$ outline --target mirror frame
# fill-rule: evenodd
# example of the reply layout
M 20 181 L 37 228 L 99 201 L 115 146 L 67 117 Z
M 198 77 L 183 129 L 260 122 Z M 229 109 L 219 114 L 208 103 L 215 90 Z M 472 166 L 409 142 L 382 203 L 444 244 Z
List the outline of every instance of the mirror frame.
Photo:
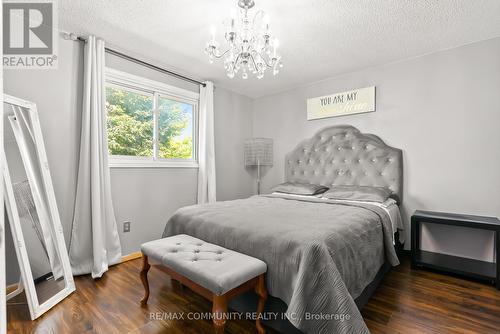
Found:
M 6 271 L 5 264 L 6 266 L 5 251 L 5 241 L 6 243 L 5 232 L 4 205 L 1 205 L 0 208 L 0 334 L 6 334 L 6 324 L 7 320 L 6 309 Z M 0 120 L 0 144 L 1 152 L 3 152 L 3 116 Z M 0 101 L 3 107 L 2 73 L 0 73 Z M 3 158 L 4 154 L 0 154 L 0 170 L 4 171 L 3 170 L 4 162 Z M 3 204 L 3 188 L 5 187 L 0 187 L 0 199 Z M 0 5 L 0 15 L 2 14 L 2 10 Z M 0 66 L 0 71 L 2 70 L 1 64 Z M 2 29 L 0 26 L 0 34 Z M 2 47 L 0 44 L 0 51 Z
M 5 228 L 4 209 L 4 205 L 0 205 L 0 210 L 0 334 L 5 334 L 7 325 L 6 304 L 6 271 L 5 264 L 6 266 L 5 251 Z M 0 101 L 3 107 L 3 62 L 0 66 Z M 3 152 L 3 116 L 0 120 L 0 151 Z M 0 27 L 0 52 L 3 56 L 3 23 Z M 0 171 L 3 171 L 4 162 L 3 159 L 3 154 L 0 154 Z M 0 186 L 0 202 L 3 202 L 3 188 L 5 187 Z M 3 4 L 0 8 L 0 17 L 3 17 Z
M 8 218 L 12 233 L 12 237 L 16 246 L 16 253 L 21 272 L 21 277 L 26 293 L 26 297 L 30 312 L 31 319 L 34 320 L 40 316 L 65 298 L 75 290 L 75 286 L 72 274 L 68 253 L 66 246 L 54 192 L 40 124 L 37 109 L 35 103 L 4 94 L 4 103 L 27 110 L 30 115 L 31 122 L 36 149 L 41 164 L 40 168 L 42 177 L 42 182 L 45 188 L 45 194 L 48 201 L 48 206 L 54 230 L 54 243 L 57 248 L 62 266 L 65 283 L 65 288 L 41 304 L 39 302 L 30 265 L 22 230 L 7 162 L 4 149 L 2 152 L 2 158 L 4 162 L 3 174 L 4 184 L 4 199 Z

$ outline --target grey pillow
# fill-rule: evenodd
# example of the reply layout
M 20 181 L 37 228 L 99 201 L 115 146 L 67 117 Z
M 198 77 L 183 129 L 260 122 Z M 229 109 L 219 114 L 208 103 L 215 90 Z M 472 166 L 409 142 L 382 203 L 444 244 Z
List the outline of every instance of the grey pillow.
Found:
M 382 187 L 356 186 L 357 185 L 337 185 L 339 186 L 334 186 L 328 191 L 323 194 L 322 197 L 330 199 L 349 200 L 365 201 L 376 202 L 385 202 L 389 198 L 392 193 L 389 189 Z
M 323 193 L 329 189 L 329 188 L 325 186 L 307 183 L 284 182 L 275 186 L 271 189 L 274 192 L 278 192 L 291 194 L 304 195 L 315 195 Z

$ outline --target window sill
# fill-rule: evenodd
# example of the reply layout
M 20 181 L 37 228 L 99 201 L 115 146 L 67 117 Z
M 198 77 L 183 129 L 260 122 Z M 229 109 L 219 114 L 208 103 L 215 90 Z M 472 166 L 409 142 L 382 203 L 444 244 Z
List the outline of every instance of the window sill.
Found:
M 197 161 L 159 161 L 147 160 L 125 159 L 117 159 L 109 158 L 109 167 L 112 168 L 192 168 L 196 169 L 199 167 Z

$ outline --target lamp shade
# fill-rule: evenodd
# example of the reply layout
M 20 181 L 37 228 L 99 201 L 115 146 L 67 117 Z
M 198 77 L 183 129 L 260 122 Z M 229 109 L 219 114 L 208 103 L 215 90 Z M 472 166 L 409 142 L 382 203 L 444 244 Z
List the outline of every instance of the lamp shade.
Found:
M 270 138 L 251 138 L 245 140 L 244 145 L 244 154 L 245 166 L 253 166 L 257 165 L 266 166 L 273 166 L 273 140 Z

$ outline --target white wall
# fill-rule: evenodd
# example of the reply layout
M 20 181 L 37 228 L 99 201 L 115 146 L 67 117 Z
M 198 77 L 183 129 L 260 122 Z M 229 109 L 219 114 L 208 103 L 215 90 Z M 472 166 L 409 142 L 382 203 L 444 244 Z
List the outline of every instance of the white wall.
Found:
M 5 81 L 5 92 L 37 103 L 58 206 L 67 244 L 70 236 L 74 205 L 79 149 L 82 81 L 83 67 L 83 47 L 81 43 L 59 39 L 59 68 L 55 70 L 6 70 L 4 75 Z M 130 169 L 112 168 L 111 175 L 113 200 L 124 255 L 139 250 L 140 243 L 161 237 L 165 222 L 177 208 L 196 203 L 197 169 L 169 168 Z M 251 181 L 237 157 L 242 155 L 241 143 L 243 138 L 251 134 L 251 99 L 220 88 L 216 88 L 215 99 L 216 153 L 218 184 L 217 196 L 222 199 L 244 197 L 251 193 Z M 106 60 L 108 66 L 191 90 L 198 90 L 197 86 L 109 55 Z M 122 225 L 123 221 L 132 221 L 131 232 L 122 234 Z M 224 182 L 225 178 L 232 182 Z
M 283 180 L 284 155 L 303 139 L 311 136 L 318 130 L 327 126 L 339 124 L 350 124 L 365 132 L 377 134 L 390 145 L 404 149 L 404 198 L 403 213 L 407 220 L 415 209 L 421 209 L 495 216 L 500 215 L 500 38 L 490 40 L 409 60 L 354 72 L 274 95 L 257 99 L 254 103 L 253 135 L 275 138 L 275 165 L 264 178 L 263 185 L 265 189 Z M 377 112 L 311 121 L 306 121 L 306 98 L 324 95 L 373 85 L 377 87 Z M 447 230 L 446 233 L 424 233 L 423 248 L 493 261 L 493 233 Z
M 215 89 L 215 133 L 217 196 L 217 200 L 228 200 L 238 198 L 246 198 L 253 194 L 253 179 L 251 175 L 244 170 L 244 158 L 243 145 L 244 139 L 248 138 L 252 136 L 252 111 L 253 103 L 252 99 L 242 96 L 219 87 Z

